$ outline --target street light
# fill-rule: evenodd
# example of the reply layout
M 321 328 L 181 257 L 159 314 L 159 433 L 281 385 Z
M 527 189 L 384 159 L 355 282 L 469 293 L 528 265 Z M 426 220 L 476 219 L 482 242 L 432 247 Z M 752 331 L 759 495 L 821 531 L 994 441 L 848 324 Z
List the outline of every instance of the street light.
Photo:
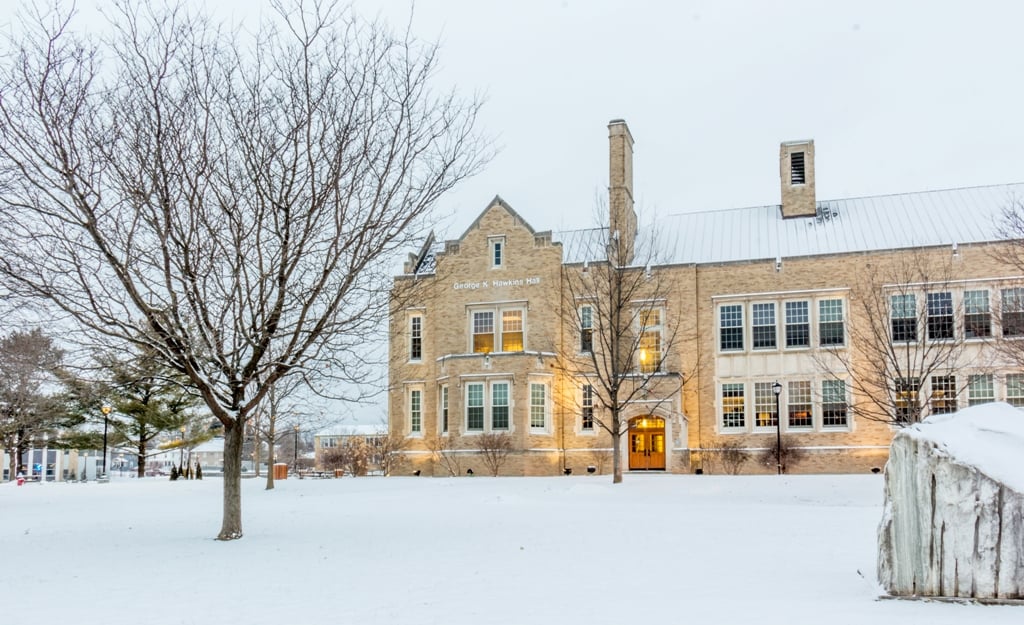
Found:
M 782 475 L 781 454 L 781 425 L 780 402 L 780 396 L 782 389 L 782 385 L 776 380 L 771 387 L 775 397 L 777 446 L 776 445 L 777 468 L 778 474 Z
M 183 467 L 184 438 L 186 430 L 186 426 L 182 425 L 179 429 L 181 436 L 181 443 L 179 449 L 179 473 L 182 471 Z
M 297 471 L 297 462 L 298 440 L 300 427 L 297 423 L 294 426 L 295 439 L 294 444 L 293 462 L 293 466 Z
M 102 469 L 102 476 L 106 478 L 106 461 L 107 455 L 108 433 L 108 416 L 112 410 L 111 406 L 107 404 L 101 405 L 101 411 L 104 417 L 103 444 Z

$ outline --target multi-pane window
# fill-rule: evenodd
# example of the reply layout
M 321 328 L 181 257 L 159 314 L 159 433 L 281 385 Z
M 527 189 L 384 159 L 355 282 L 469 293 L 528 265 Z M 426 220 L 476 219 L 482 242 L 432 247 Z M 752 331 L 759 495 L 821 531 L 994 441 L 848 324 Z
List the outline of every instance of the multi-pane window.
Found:
M 466 385 L 466 422 L 468 431 L 482 431 L 484 424 L 484 383 L 470 383 Z
M 1024 374 L 1006 374 L 1006 401 L 1012 405 L 1019 408 L 1024 407 Z
M 982 338 L 991 336 L 991 315 L 989 299 L 989 292 L 985 290 L 964 291 L 964 338 Z
M 742 350 L 744 346 L 743 343 L 743 305 L 735 304 L 721 306 L 720 311 L 720 350 Z
M 410 318 L 410 360 L 422 360 L 422 316 L 415 315 Z
M 756 418 L 755 423 L 757 427 L 774 427 L 778 425 L 778 414 L 776 410 L 776 400 L 772 388 L 772 383 L 768 382 L 757 382 L 755 385 L 755 410 Z
M 993 376 L 989 374 L 973 375 L 968 377 L 968 402 L 970 406 L 993 402 L 995 400 Z
M 927 319 L 927 326 L 928 338 L 931 340 L 952 339 L 954 335 L 954 319 L 952 293 L 948 292 L 926 293 Z
M 661 346 L 662 333 L 661 324 L 661 310 L 656 308 L 642 310 L 639 315 L 641 328 L 641 332 L 638 357 L 640 372 L 646 374 L 657 372 L 660 368 L 662 359 Z
M 788 381 L 788 428 L 792 429 L 799 428 L 809 428 L 813 426 L 812 413 L 811 381 Z
M 447 433 L 449 430 L 449 388 L 447 384 L 440 387 L 440 403 L 441 429 L 442 433 Z
M 845 344 L 843 300 L 838 299 L 819 300 L 819 345 L 824 346 L 841 346 Z
M 745 409 L 744 384 L 740 383 L 728 383 L 722 385 L 722 422 L 723 428 L 741 428 L 745 427 Z
M 412 389 L 409 395 L 409 415 L 410 431 L 413 433 L 420 433 L 422 430 L 422 391 L 417 389 Z
M 752 305 L 752 341 L 754 349 L 771 349 L 776 347 L 776 336 L 775 303 L 756 303 Z
M 507 352 L 516 352 L 523 351 L 523 310 L 504 310 L 502 313 L 502 329 L 501 333 L 502 347 L 502 351 Z
M 787 301 L 785 305 L 785 339 L 787 348 L 810 346 L 810 335 L 809 304 L 805 301 Z
M 943 414 L 955 412 L 957 409 L 957 401 L 956 376 L 931 376 L 931 412 L 934 414 Z
M 848 419 L 847 413 L 848 409 L 846 395 L 846 385 L 844 380 L 822 380 L 822 427 L 847 427 Z
M 539 383 L 530 383 L 530 424 L 531 428 L 535 428 L 542 429 L 546 427 L 547 402 L 547 386 Z
M 492 267 L 501 267 L 504 263 L 504 237 L 493 237 L 489 239 L 491 254 L 491 261 Z
M 920 387 L 920 382 L 919 378 L 897 378 L 894 385 L 895 389 L 895 417 L 898 422 L 903 423 L 915 423 L 919 421 L 920 408 L 918 404 L 918 394 Z
M 509 384 L 506 382 L 494 382 L 491 386 L 491 429 L 496 430 L 505 430 L 509 428 Z
M 475 311 L 472 316 L 473 320 L 473 351 L 476 353 L 489 353 L 494 351 L 494 311 Z
M 1003 336 L 1024 336 L 1024 288 L 1010 288 L 1001 290 L 1001 314 L 1002 332 Z
M 593 430 L 594 424 L 594 396 L 593 385 L 582 385 L 582 424 L 581 426 L 583 430 Z
M 916 295 L 912 294 L 898 294 L 891 296 L 891 318 L 892 340 L 896 342 L 902 342 L 917 341 Z
M 590 353 L 593 348 L 593 306 L 586 305 L 579 308 L 580 332 L 580 353 Z

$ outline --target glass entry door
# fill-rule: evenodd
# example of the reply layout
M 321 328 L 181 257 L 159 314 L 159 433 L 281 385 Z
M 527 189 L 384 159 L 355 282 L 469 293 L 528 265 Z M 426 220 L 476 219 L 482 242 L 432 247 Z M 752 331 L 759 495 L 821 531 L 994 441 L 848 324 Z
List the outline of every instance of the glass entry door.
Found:
M 666 466 L 665 453 L 665 421 L 661 417 L 637 417 L 630 421 L 628 434 L 629 454 L 629 470 L 664 470 Z

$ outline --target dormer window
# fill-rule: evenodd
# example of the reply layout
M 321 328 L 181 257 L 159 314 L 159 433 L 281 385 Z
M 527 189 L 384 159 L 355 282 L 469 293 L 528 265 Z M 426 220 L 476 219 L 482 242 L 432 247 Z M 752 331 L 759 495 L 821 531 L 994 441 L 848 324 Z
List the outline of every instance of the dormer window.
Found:
M 492 268 L 503 267 L 505 258 L 504 250 L 505 236 L 501 236 L 499 237 L 489 237 L 490 248 L 491 264 Z
M 796 185 L 802 185 L 806 183 L 805 165 L 804 152 L 793 152 L 790 154 L 791 160 L 791 184 Z

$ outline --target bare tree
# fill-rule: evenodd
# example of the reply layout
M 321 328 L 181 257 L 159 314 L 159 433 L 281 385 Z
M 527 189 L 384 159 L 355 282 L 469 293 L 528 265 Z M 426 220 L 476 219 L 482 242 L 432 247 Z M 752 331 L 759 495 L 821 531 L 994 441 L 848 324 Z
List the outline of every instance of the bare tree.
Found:
M 436 464 L 440 464 L 450 477 L 459 477 L 462 473 L 461 466 L 461 458 L 455 446 L 453 438 L 449 436 L 435 435 L 426 439 L 426 445 L 431 454 L 432 461 Z
M 767 449 L 761 450 L 757 457 L 759 463 L 774 470 L 778 468 L 779 473 L 787 473 L 790 468 L 806 457 L 805 450 L 801 447 L 791 437 L 783 437 L 779 439 L 773 439 Z M 730 470 L 730 474 L 735 475 L 739 473 L 739 464 L 733 464 L 726 467 L 734 466 L 736 470 Z M 746 452 L 740 452 L 746 460 Z M 735 454 L 731 459 L 736 460 Z
M 326 470 L 335 470 L 340 469 L 355 477 L 364 476 L 368 473 L 373 457 L 373 447 L 363 436 L 348 436 L 343 438 L 337 446 L 328 449 L 323 452 L 322 459 L 323 465 Z
M 382 428 L 381 432 L 373 437 L 373 450 L 374 462 L 385 476 L 391 475 L 402 468 L 406 461 L 404 452 L 409 442 L 407 437 L 399 434 L 387 432 L 386 428 Z
M 437 49 L 325 3 L 275 4 L 276 14 L 249 39 L 231 36 L 182 8 L 165 9 L 119 1 L 110 37 L 79 37 L 70 32 L 70 17 L 49 13 L 24 22 L 21 41 L 9 41 L 0 58 L 0 213 L 7 229 L 0 245 L 0 276 L 14 295 L 46 301 L 96 340 L 147 346 L 169 366 L 186 375 L 225 430 L 224 514 L 219 540 L 242 537 L 240 482 L 243 426 L 277 380 L 296 371 L 322 370 L 338 380 L 361 380 L 366 374 L 366 338 L 386 316 L 390 257 L 422 237 L 438 197 L 481 167 L 488 154 L 473 126 L 480 103 L 431 90 Z
M 486 432 L 477 437 L 477 446 L 482 456 L 482 461 L 493 477 L 497 477 L 513 448 L 512 436 L 507 432 Z
M 744 445 L 738 441 L 723 441 L 717 448 L 702 450 L 702 459 L 707 468 L 713 470 L 719 464 L 725 474 L 738 475 L 742 467 L 750 457 Z M 775 464 L 774 445 L 772 451 L 772 463 Z

